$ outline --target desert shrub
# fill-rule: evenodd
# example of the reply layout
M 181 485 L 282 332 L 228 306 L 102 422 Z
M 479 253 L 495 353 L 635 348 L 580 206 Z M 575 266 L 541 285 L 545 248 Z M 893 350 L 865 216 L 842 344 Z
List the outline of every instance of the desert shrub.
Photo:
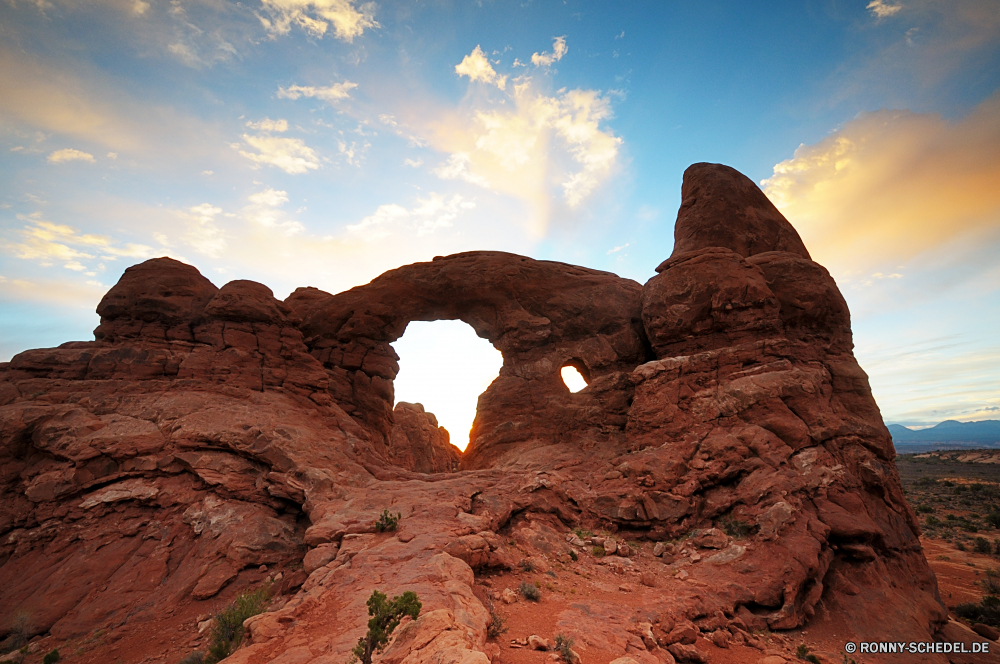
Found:
M 915 484 L 920 487 L 928 487 L 936 485 L 938 481 L 934 478 L 925 476 L 918 479 Z
M 973 622 L 977 622 L 989 625 L 995 627 L 1000 627 L 1000 600 L 995 596 L 991 595 L 983 598 L 979 604 L 965 603 L 955 606 L 954 613 L 960 617 Z
M 264 612 L 270 596 L 270 590 L 267 586 L 256 590 L 244 592 L 237 597 L 227 606 L 214 616 L 211 632 L 211 640 L 207 655 L 203 660 L 204 664 L 213 664 L 229 656 L 242 642 L 244 635 L 243 622 L 250 617 Z
M 199 651 L 195 651 L 188 655 L 179 662 L 179 664 L 203 664 L 205 658 L 205 654 Z
M 571 559 L 575 562 L 578 560 L 578 555 L 575 550 L 571 549 L 569 553 Z
M 934 509 L 930 506 L 925 504 L 920 504 L 914 508 L 916 513 L 921 514 L 925 514 L 932 513 Z
M 58 649 L 55 649 L 44 655 L 42 662 L 44 664 L 55 664 L 60 661 L 60 653 Z
M 936 517 L 930 514 L 925 520 L 925 525 L 928 527 L 934 527 L 940 525 L 941 521 Z
M 807 646 L 803 643 L 798 646 L 796 652 L 797 657 L 813 664 L 820 664 L 820 661 L 816 655 L 810 654 Z
M 1000 557 L 1000 539 L 998 539 L 994 541 L 994 552 L 993 552 L 995 556 Z
M 490 617 L 490 621 L 487 630 L 488 637 L 496 639 L 508 631 L 506 620 L 499 612 L 496 608 L 492 599 L 488 599 L 487 604 L 487 608 Z
M 534 565 L 531 560 L 525 559 L 521 559 L 519 562 L 519 568 L 524 572 L 530 573 L 535 571 Z
M 601 546 L 594 546 L 591 551 L 595 557 L 603 557 L 605 554 L 605 549 Z
M 562 634 L 556 634 L 555 639 L 554 650 L 566 664 L 570 664 L 574 661 L 573 653 L 571 649 L 575 640 Z
M 960 551 L 964 551 L 963 552 L 967 550 L 963 542 L 961 541 L 956 541 L 955 544 L 956 548 Z
M 361 637 L 352 651 L 353 655 L 364 664 L 371 664 L 372 656 L 375 652 L 380 652 L 387 645 L 389 637 L 405 615 L 416 619 L 422 606 L 416 594 L 412 591 L 406 591 L 400 596 L 396 596 L 389 600 L 385 594 L 375 590 L 367 601 L 368 611 L 370 618 L 368 622 L 368 631 L 365 636 Z
M 540 600 L 541 594 L 540 589 L 534 585 L 526 582 L 522 582 L 519 587 L 520 594 L 527 600 L 536 602 Z
M 1000 596 L 1000 571 L 990 568 L 985 571 L 985 578 L 979 582 L 987 594 L 990 595 Z
M 717 526 L 721 529 L 729 536 L 735 539 L 744 539 L 749 535 L 753 527 L 750 523 L 741 520 L 732 516 L 721 517 L 717 522 Z
M 978 553 L 987 555 L 991 553 L 992 548 L 989 540 L 984 537 L 979 536 L 975 540 L 975 552 Z
M 585 539 L 593 536 L 594 533 L 588 530 L 581 528 L 577 528 L 573 530 L 575 535 L 581 539 Z
M 994 528 L 1000 529 L 1000 511 L 993 510 L 986 516 L 986 520 L 989 525 Z
M 401 517 L 401 513 L 398 512 L 394 515 L 390 514 L 388 510 L 384 509 L 375 524 L 375 528 L 377 532 L 389 532 L 394 531 L 398 528 L 398 523 Z
M 6 638 L 0 644 L 0 653 L 12 652 L 20 649 L 27 643 L 30 636 L 29 625 L 31 616 L 27 611 L 19 610 L 14 612 L 8 625 L 9 631 Z

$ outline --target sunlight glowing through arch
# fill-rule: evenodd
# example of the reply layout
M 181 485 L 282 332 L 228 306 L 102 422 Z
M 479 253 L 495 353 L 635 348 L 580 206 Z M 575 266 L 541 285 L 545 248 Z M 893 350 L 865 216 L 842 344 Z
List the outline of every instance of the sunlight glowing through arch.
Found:
M 583 376 L 578 369 L 570 365 L 562 367 L 560 374 L 564 383 L 571 393 L 576 393 L 587 387 L 587 383 Z
M 402 337 L 392 344 L 399 358 L 400 371 L 394 382 L 396 402 L 402 401 L 422 404 L 426 411 L 434 414 L 440 425 L 449 431 L 452 443 L 464 450 L 469 442 L 469 432 L 475 416 L 478 398 L 498 375 L 503 362 L 502 354 L 488 341 L 477 336 L 468 324 L 454 319 L 430 322 L 416 321 L 409 323 Z

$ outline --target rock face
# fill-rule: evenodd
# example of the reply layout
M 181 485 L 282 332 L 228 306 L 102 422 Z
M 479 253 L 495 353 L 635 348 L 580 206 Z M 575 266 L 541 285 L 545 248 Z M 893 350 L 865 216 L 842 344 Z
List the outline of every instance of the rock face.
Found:
M 142 639 L 136 625 L 168 606 L 206 601 L 256 565 L 302 561 L 308 578 L 282 608 L 247 621 L 251 642 L 226 661 L 344 661 L 366 626 L 365 601 L 375 588 L 392 595 L 415 589 L 425 608 L 383 655 L 383 662 L 455 661 L 488 664 L 484 649 L 489 614 L 472 591 L 475 570 L 520 559 L 511 543 L 541 559 L 567 553 L 566 530 L 578 526 L 615 532 L 612 542 L 690 538 L 690 551 L 659 547 L 671 576 L 654 583 L 660 601 L 642 618 L 660 630 L 722 635 L 801 626 L 820 613 L 847 621 L 853 640 L 885 640 L 928 640 L 947 618 L 917 539 L 918 526 L 902 495 L 889 436 L 853 350 L 848 308 L 828 272 L 812 261 L 792 227 L 749 180 L 726 166 L 696 163 L 685 174 L 674 251 L 645 286 L 604 272 L 497 252 L 467 252 L 393 270 L 366 285 L 335 295 L 304 287 L 280 303 L 263 285 L 240 280 L 217 289 L 193 268 L 164 257 L 130 268 L 101 302 L 96 341 L 22 353 L 0 370 L 0 605 L 28 613 L 31 632 L 70 638 L 100 627 L 126 638 Z M 459 455 L 432 416 L 413 404 L 392 404 L 398 358 L 390 345 L 412 320 L 462 319 L 504 353 L 501 374 L 481 397 L 468 451 Z M 589 387 L 572 395 L 558 376 L 566 364 L 580 369 Z M 384 508 L 401 515 L 398 533 L 377 533 L 374 524 Z
M 457 471 L 462 453 L 460 449 L 450 443 L 450 433 L 444 428 L 439 426 L 436 417 L 430 413 L 426 413 L 423 405 L 404 402 L 398 402 L 393 411 L 393 424 L 390 436 L 388 453 L 392 463 L 403 468 L 423 473 L 435 473 Z

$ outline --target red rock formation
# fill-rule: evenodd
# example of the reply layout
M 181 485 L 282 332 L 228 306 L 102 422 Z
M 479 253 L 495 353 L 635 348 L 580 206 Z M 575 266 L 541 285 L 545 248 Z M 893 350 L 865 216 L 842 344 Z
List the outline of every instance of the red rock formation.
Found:
M 672 647 L 708 634 L 717 643 L 754 641 L 747 629 L 791 629 L 824 612 L 847 621 L 854 639 L 886 639 L 885 624 L 896 640 L 927 640 L 947 618 L 917 539 L 918 526 L 901 493 L 890 439 L 853 350 L 847 306 L 826 270 L 812 262 L 794 230 L 751 182 L 728 167 L 700 163 L 686 171 L 673 254 L 645 286 L 602 272 L 496 252 L 470 252 L 400 268 L 342 294 L 300 288 L 282 304 L 261 284 L 235 281 L 217 290 L 192 267 L 162 258 L 129 269 L 101 303 L 97 341 L 22 353 L 0 369 L 0 605 L 27 610 L 33 632 L 70 637 L 102 626 L 123 638 L 142 639 L 136 625 L 168 607 L 204 601 L 254 565 L 303 559 L 307 579 L 295 595 L 248 623 L 252 642 L 228 661 L 344 661 L 365 627 L 365 601 L 375 587 L 387 593 L 416 590 L 425 609 L 384 655 L 383 662 L 458 661 L 483 664 L 488 613 L 472 593 L 473 569 L 516 561 L 510 542 L 543 561 L 568 551 L 563 535 L 570 526 L 602 527 L 624 540 L 690 537 L 695 551 L 677 550 L 642 582 L 655 593 L 642 634 Z M 429 416 L 403 404 L 392 410 L 397 358 L 390 345 L 412 320 L 461 319 L 503 351 L 504 368 L 480 400 L 469 449 L 454 473 L 454 457 Z M 567 363 L 582 369 L 589 386 L 571 395 L 558 375 Z M 384 508 L 401 515 L 398 533 L 375 533 L 375 522 Z M 607 624 L 636 621 L 609 604 Z M 720 536 L 725 527 L 747 530 L 746 540 Z M 585 624 L 567 613 L 560 622 Z
M 444 427 L 440 427 L 435 416 L 431 413 L 426 413 L 422 405 L 398 401 L 393 411 L 393 425 L 389 442 L 388 456 L 395 465 L 420 473 L 432 473 L 451 472 L 457 470 L 462 453 L 460 449 L 450 443 L 450 434 Z

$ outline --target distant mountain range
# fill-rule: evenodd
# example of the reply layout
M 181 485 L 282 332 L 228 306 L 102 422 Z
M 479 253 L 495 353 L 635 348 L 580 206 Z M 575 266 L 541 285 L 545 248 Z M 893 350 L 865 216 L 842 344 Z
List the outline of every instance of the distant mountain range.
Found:
M 929 428 L 914 430 L 898 424 L 889 424 L 888 428 L 897 449 L 904 447 L 931 445 L 938 446 L 942 444 L 957 444 L 961 447 L 980 445 L 986 447 L 1000 446 L 1000 420 L 988 420 L 972 422 L 960 422 L 953 420 L 947 420 Z

